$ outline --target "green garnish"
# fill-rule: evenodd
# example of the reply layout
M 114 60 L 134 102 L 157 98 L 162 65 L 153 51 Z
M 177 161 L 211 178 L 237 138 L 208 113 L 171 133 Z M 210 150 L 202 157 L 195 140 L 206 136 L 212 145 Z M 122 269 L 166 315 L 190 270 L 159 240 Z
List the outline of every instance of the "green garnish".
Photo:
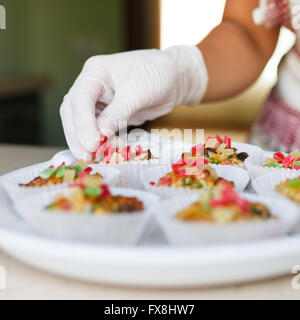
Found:
M 297 189 L 300 188 L 300 179 L 298 178 L 293 178 L 295 179 L 288 180 L 286 184 L 288 185 L 286 186 Z
M 202 205 L 203 210 L 208 211 L 206 212 L 210 212 L 212 208 L 210 204 L 206 202 L 203 202 Z
M 64 176 L 65 174 L 68 169 L 69 168 L 65 165 L 64 165 L 60 167 L 56 173 L 56 177 L 59 178 L 65 177 Z
M 93 198 L 95 198 L 101 195 L 102 191 L 102 189 L 98 187 L 94 186 L 88 186 L 84 188 L 84 192 L 85 196 Z
M 293 164 L 295 166 L 300 166 L 300 161 L 294 161 Z
M 220 160 L 219 159 L 211 158 L 210 157 L 210 162 L 213 164 L 220 164 Z
M 200 183 L 194 183 L 193 186 L 195 188 L 199 188 L 199 189 L 203 188 L 203 184 L 199 182 Z
M 270 163 L 269 162 L 268 167 L 279 168 L 283 167 L 283 164 L 279 163 Z
M 56 169 L 54 168 L 48 168 L 46 169 L 40 173 L 40 178 L 44 179 L 48 179 L 54 175 L 56 171 Z
M 55 207 L 55 205 L 56 204 L 52 203 L 48 205 L 44 208 L 47 210 L 51 209 Z
M 183 185 L 190 185 L 192 183 L 192 179 L 189 177 L 185 178 L 183 181 Z
M 75 170 L 75 177 L 77 177 L 79 173 L 83 171 L 83 168 L 80 166 L 73 166 L 72 169 Z

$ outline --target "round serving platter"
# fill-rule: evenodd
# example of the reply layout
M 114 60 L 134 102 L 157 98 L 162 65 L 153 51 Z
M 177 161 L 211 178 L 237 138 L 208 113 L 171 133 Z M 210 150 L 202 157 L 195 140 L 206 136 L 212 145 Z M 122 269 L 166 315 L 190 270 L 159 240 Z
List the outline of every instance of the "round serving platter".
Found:
M 2 249 L 12 256 L 28 264 L 46 271 L 72 278 L 95 282 L 117 285 L 152 287 L 193 287 L 230 284 L 273 277 L 290 273 L 294 265 L 300 264 L 300 234 L 296 234 L 279 238 L 256 242 L 243 243 L 212 246 L 184 247 L 173 247 L 168 245 L 162 236 L 157 237 L 151 232 L 143 237 L 137 246 L 131 247 L 121 247 L 103 246 L 93 242 L 74 242 L 51 238 L 35 232 L 23 221 L 13 209 L 12 204 L 2 184 L 15 171 L 0 178 L 0 245 Z M 51 161 L 60 161 L 61 157 L 70 157 L 70 152 L 63 152 L 54 156 Z M 48 166 L 49 161 L 44 163 Z M 17 171 L 28 169 L 24 168 Z

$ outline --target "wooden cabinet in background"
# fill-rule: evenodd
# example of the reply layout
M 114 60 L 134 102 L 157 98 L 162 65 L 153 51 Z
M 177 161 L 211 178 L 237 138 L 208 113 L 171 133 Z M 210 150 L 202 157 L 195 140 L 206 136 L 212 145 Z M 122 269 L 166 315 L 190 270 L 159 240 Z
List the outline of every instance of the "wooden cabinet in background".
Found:
M 41 144 L 40 122 L 41 102 L 41 92 L 50 81 L 44 77 L 31 77 L 29 78 L 20 78 L 0 79 L 0 143 L 37 144 Z

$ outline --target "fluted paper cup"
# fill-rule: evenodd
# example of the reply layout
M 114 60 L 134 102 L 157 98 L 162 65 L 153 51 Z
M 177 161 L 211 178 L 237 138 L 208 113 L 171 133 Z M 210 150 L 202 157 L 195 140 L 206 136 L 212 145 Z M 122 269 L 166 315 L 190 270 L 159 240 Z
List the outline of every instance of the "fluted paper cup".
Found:
M 252 186 L 256 193 L 260 195 L 267 196 L 275 198 L 281 198 L 288 201 L 289 202 L 297 207 L 300 215 L 300 205 L 293 201 L 287 197 L 286 197 L 279 192 L 275 190 L 275 188 L 279 183 L 284 181 L 287 179 L 292 179 L 300 176 L 299 171 L 298 173 L 292 172 L 274 172 L 276 173 L 271 173 L 264 175 L 259 176 L 252 181 Z
M 157 186 L 159 179 L 172 170 L 170 164 L 165 166 L 157 166 L 146 170 L 141 173 L 140 178 L 141 182 L 146 190 L 150 192 L 154 193 L 158 195 L 162 198 L 167 198 L 175 196 L 183 196 L 198 193 L 200 189 L 196 189 L 181 187 Z M 234 166 L 220 165 L 209 165 L 215 169 L 218 176 L 230 181 L 234 182 L 235 187 L 238 192 L 244 191 L 247 186 L 249 182 L 249 177 L 247 171 L 243 169 Z M 151 185 L 151 182 L 155 182 L 155 185 Z
M 104 171 L 110 169 L 118 170 L 120 173 L 117 184 L 118 187 L 138 189 L 143 189 L 143 185 L 141 184 L 140 177 L 141 172 L 147 169 L 159 164 L 159 162 L 156 158 L 152 160 L 138 161 L 130 161 L 122 163 L 116 164 L 118 163 L 106 164 L 94 164 L 90 166 L 96 170 L 102 170 Z
M 13 201 L 19 197 L 25 196 L 34 193 L 39 193 L 48 190 L 54 190 L 60 189 L 63 187 L 67 187 L 68 183 L 63 183 L 49 186 L 33 187 L 23 187 L 19 186 L 20 183 L 24 184 L 28 183 L 38 176 L 43 170 L 48 167 L 44 165 L 40 165 L 32 168 L 25 169 L 14 174 L 9 176 L 3 183 L 6 190 Z M 113 168 L 95 167 L 91 173 L 100 173 L 103 177 L 103 182 L 110 186 L 114 186 L 118 183 L 120 172 L 116 169 Z
M 242 152 L 246 152 L 249 156 L 245 161 L 245 162 L 237 166 L 244 169 L 246 169 L 246 163 L 247 159 L 251 159 L 256 157 L 257 155 L 261 155 L 263 152 L 264 151 L 260 148 L 256 146 L 249 144 L 246 143 L 232 142 L 232 146 L 236 148 L 238 153 Z
M 155 205 L 158 200 L 158 196 L 142 191 L 118 188 L 111 188 L 112 194 L 138 198 L 144 205 L 144 210 L 139 212 L 131 213 L 118 213 L 95 215 L 88 213 L 62 212 L 47 210 L 44 208 L 51 203 L 57 192 L 53 190 L 40 193 L 39 195 L 33 194 L 25 198 L 21 198 L 16 201 L 14 206 L 16 210 L 27 223 L 37 232 L 56 237 L 75 240 L 96 241 L 105 245 L 134 245 L 141 236 L 145 227 L 151 220 L 153 216 L 151 208 Z M 63 188 L 59 191 L 67 194 L 71 189 Z
M 300 175 L 300 170 L 284 168 L 274 168 L 264 167 L 264 163 L 267 157 L 272 157 L 274 153 L 272 153 L 269 155 L 265 152 L 264 152 L 260 154 L 259 153 L 248 159 L 246 159 L 245 163 L 247 170 L 248 170 L 251 181 L 252 181 L 259 176 L 265 175 L 271 173 L 279 173 L 283 175 L 287 178 L 288 178 L 290 174 L 296 174 Z
M 238 222 L 226 224 L 218 224 L 203 222 L 184 221 L 175 218 L 178 212 L 197 201 L 198 197 L 194 195 L 187 197 L 178 197 L 168 199 L 157 205 L 156 214 L 157 219 L 169 242 L 173 245 L 201 245 L 220 244 L 252 241 L 281 236 L 289 232 L 298 223 L 298 216 L 297 211 L 294 206 L 288 206 L 286 201 L 275 199 L 244 193 L 242 197 L 254 202 L 259 202 L 267 205 L 271 212 L 278 219 L 263 221 Z

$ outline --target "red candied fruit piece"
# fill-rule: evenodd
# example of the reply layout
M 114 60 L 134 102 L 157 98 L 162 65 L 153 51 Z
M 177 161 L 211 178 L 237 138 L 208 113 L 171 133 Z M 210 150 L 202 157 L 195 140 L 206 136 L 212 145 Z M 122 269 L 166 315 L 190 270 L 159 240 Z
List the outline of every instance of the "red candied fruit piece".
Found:
M 294 165 L 293 168 L 297 170 L 300 170 L 300 166 L 296 165 Z M 298 161 L 296 162 L 300 161 L 300 157 L 298 158 L 294 161 Z
M 205 145 L 203 144 L 197 144 L 199 145 L 192 146 L 191 151 L 189 151 L 193 154 L 200 154 L 204 151 L 205 147 Z
M 109 189 L 108 185 L 104 184 L 101 185 L 102 192 L 100 196 L 103 200 L 104 199 L 112 195 L 111 194 L 111 193 Z
M 223 184 L 222 197 L 222 198 L 217 200 L 212 198 L 211 203 L 212 207 L 225 206 L 231 203 L 235 203 L 241 210 L 244 214 L 248 214 L 250 209 L 250 204 L 247 200 L 240 198 L 238 194 L 233 187 L 228 184 L 227 182 L 223 181 L 222 184 Z
M 110 155 L 114 152 L 114 149 L 113 149 L 111 144 L 108 144 L 104 152 L 104 157 L 108 157 Z
M 136 156 L 138 156 L 142 154 L 143 153 L 143 149 L 141 145 L 137 145 L 136 148 Z
M 84 173 L 85 172 L 88 174 L 90 174 L 92 171 L 93 170 L 92 167 L 88 167 L 84 169 Z
M 122 157 L 126 160 L 130 160 L 131 147 L 130 146 L 127 146 L 123 147 L 123 148 L 121 152 Z
M 283 153 L 281 152 L 276 152 L 275 154 L 274 152 L 273 158 L 279 162 L 277 163 L 283 163 L 283 162 L 285 159 L 285 157 Z
M 177 163 L 172 164 L 172 169 L 175 174 L 178 174 L 180 169 L 181 168 L 187 164 L 184 158 L 181 158 L 181 159 L 176 162 Z
M 149 184 L 152 186 L 155 186 L 157 184 L 153 181 L 152 180 Z
M 295 159 L 291 154 L 289 155 L 285 158 L 283 162 L 283 166 L 286 168 L 292 168 L 293 163 Z
M 230 150 L 231 146 L 231 137 L 229 136 L 224 136 L 224 143 L 226 144 L 227 148 L 229 148 Z
M 172 178 L 164 177 L 165 178 L 161 178 L 159 181 L 160 183 L 166 185 L 170 185 L 172 182 Z
M 78 177 L 80 180 L 83 179 L 83 178 L 91 173 L 93 169 L 90 167 L 88 167 L 86 168 L 78 174 Z
M 58 170 L 67 163 L 63 162 L 57 167 L 57 171 Z
M 217 134 L 215 138 L 218 140 L 218 141 L 221 145 L 223 142 L 222 138 L 218 135 Z M 225 138 L 225 137 L 224 136 L 224 138 Z

